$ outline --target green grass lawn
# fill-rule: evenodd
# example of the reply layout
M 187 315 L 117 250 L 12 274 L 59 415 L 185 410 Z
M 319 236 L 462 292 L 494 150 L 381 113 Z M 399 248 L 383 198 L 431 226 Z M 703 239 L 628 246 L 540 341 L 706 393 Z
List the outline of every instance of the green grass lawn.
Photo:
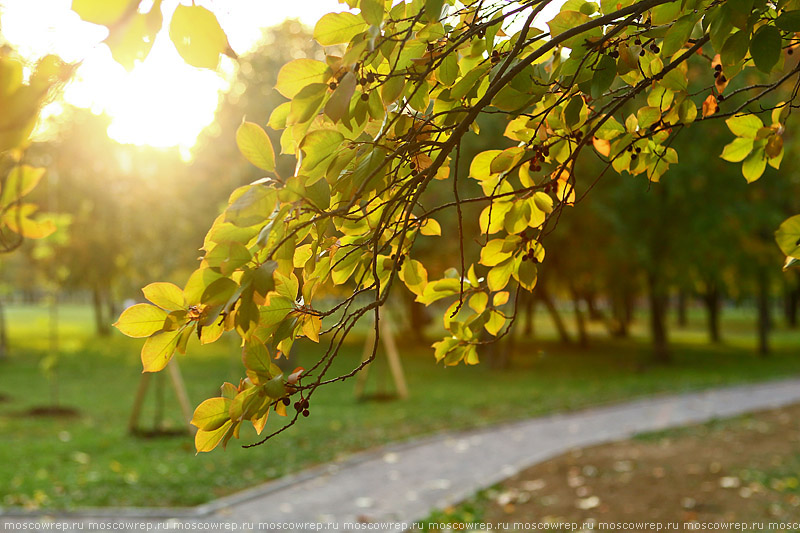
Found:
M 195 456 L 191 437 L 144 439 L 127 435 L 127 424 L 141 370 L 138 354 L 142 342 L 116 334 L 106 339 L 93 338 L 91 312 L 83 306 L 61 306 L 59 334 L 61 354 L 58 369 L 58 394 L 62 405 L 79 409 L 78 419 L 33 418 L 25 414 L 30 408 L 50 403 L 51 386 L 39 368 L 48 348 L 47 312 L 41 307 L 10 307 L 6 312 L 10 323 L 11 359 L 0 362 L 0 392 L 8 397 L 0 412 L 0 505 L 52 508 L 87 506 L 180 506 L 193 505 L 376 445 L 443 430 L 465 428 L 661 392 L 687 390 L 729 383 L 761 380 L 800 374 L 800 331 L 778 330 L 774 336 L 775 354 L 763 361 L 753 354 L 752 316 L 731 311 L 726 323 L 726 345 L 711 347 L 705 344 L 700 317 L 695 317 L 689 328 L 673 334 L 675 363 L 668 367 L 647 367 L 648 347 L 640 332 L 628 341 L 609 341 L 604 334 L 597 334 L 589 351 L 555 345 L 546 316 L 537 317 L 537 331 L 545 340 L 519 343 L 512 370 L 496 371 L 487 366 L 446 368 L 435 364 L 431 349 L 400 346 L 411 397 L 403 402 L 360 403 L 355 400 L 352 381 L 331 386 L 313 395 L 310 417 L 262 447 L 244 450 L 238 444 L 254 441 L 254 432 L 242 430 L 242 442 L 232 441 L 228 449 Z M 240 354 L 233 338 L 224 338 L 212 346 L 191 346 L 189 354 L 179 359 L 193 404 L 216 393 L 223 380 L 237 382 L 241 374 Z M 343 373 L 357 364 L 363 345 L 356 341 L 345 349 L 331 370 Z M 174 428 L 180 425 L 179 409 L 165 378 L 165 415 Z M 308 367 L 318 353 L 315 345 L 302 344 L 298 363 Z M 382 362 L 370 373 L 370 388 L 386 376 Z M 152 393 L 142 417 L 145 423 L 152 421 L 155 411 Z M 280 419 L 273 417 L 266 427 L 276 429 Z

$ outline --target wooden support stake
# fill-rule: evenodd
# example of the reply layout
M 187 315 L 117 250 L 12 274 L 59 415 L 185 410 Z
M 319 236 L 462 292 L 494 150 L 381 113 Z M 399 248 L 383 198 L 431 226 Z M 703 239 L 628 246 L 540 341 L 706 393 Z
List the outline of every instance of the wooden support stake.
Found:
M 409 394 L 399 354 L 389 320 L 384 317 L 379 324 L 381 339 L 394 383 L 397 395 L 401 399 L 407 399 Z M 355 390 L 355 394 L 357 398 L 363 398 L 368 374 L 369 364 L 360 371 L 356 381 Z M 375 336 L 374 327 L 370 327 L 365 343 L 362 359 L 362 363 L 368 360 L 372 351 L 375 340 Z
M 174 357 L 167 365 L 171 379 L 171 383 L 178 399 L 183 417 L 187 428 L 191 434 L 195 434 L 197 429 L 190 424 L 193 414 L 185 385 L 177 360 Z M 139 431 L 139 420 L 143 403 L 153 374 L 145 372 L 141 376 L 128 425 L 129 432 L 134 434 Z M 155 432 L 163 428 L 153 428 Z

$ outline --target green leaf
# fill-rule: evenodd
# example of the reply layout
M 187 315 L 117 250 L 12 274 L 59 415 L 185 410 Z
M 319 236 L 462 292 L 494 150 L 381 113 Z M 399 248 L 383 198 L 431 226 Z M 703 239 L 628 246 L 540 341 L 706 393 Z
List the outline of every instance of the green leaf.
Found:
M 177 311 L 185 308 L 185 301 L 183 291 L 174 284 L 165 282 L 157 282 L 148 285 L 142 289 L 145 298 L 154 304 L 168 311 Z
M 252 258 L 251 254 L 247 248 L 242 244 L 238 242 L 223 242 L 216 246 L 206 254 L 205 260 L 208 265 L 213 268 L 218 268 L 224 276 L 228 276 L 236 270 L 249 262 Z
M 373 26 L 380 26 L 383 20 L 384 12 L 384 0 L 359 0 L 359 8 L 361 11 L 362 18 L 368 23 Z
M 247 342 L 243 351 L 242 360 L 246 369 L 268 378 L 272 378 L 272 363 L 269 352 L 264 344 L 259 340 L 254 337 L 251 341 Z
M 380 91 L 381 99 L 384 105 L 388 105 L 396 101 L 403 92 L 405 85 L 405 77 L 401 75 L 393 75 L 386 80 L 382 85 Z
M 38 168 L 27 165 L 20 165 L 12 168 L 3 184 L 2 196 L 0 194 L 0 206 L 8 205 L 30 193 L 37 185 L 45 173 L 45 168 Z
M 550 29 L 551 36 L 554 38 L 563 33 L 577 26 L 587 23 L 591 20 L 589 16 L 583 13 L 576 11 L 567 11 L 560 11 L 552 20 L 547 23 Z M 586 39 L 590 37 L 597 37 L 601 36 L 601 30 L 598 28 L 570 38 L 565 41 L 563 45 L 570 48 L 574 48 L 583 44 Z
M 763 128 L 763 123 L 760 118 L 755 115 L 749 114 L 745 114 L 732 117 L 726 120 L 726 123 L 732 133 L 738 137 L 742 137 L 751 139 L 755 139 L 760 129 Z
M 326 160 L 334 154 L 340 148 L 345 136 L 335 130 L 327 129 L 320 129 L 312 132 L 305 137 L 300 145 L 303 155 L 301 162 L 301 172 L 309 172 L 322 162 Z
M 165 311 L 155 306 L 148 304 L 143 303 L 136 304 L 124 310 L 117 321 L 113 325 L 121 332 L 127 336 L 135 338 L 139 338 L 148 337 L 163 328 L 167 315 Z
M 399 277 L 414 294 L 421 295 L 428 282 L 428 277 L 426 269 L 421 262 L 411 259 L 406 259 L 403 264 L 399 273 Z
M 504 239 L 492 239 L 481 249 L 480 258 L 480 263 L 486 266 L 493 267 L 507 260 L 515 250 L 516 246 L 509 246 L 507 241 Z
M 237 290 L 239 286 L 236 282 L 228 278 L 222 277 L 209 284 L 205 289 L 200 299 L 200 303 L 204 304 L 210 307 L 220 306 L 225 304 Z
M 219 55 L 226 52 L 229 47 L 227 37 L 219 24 L 215 15 L 210 11 L 202 6 L 194 5 L 190 6 L 178 5 L 173 13 L 169 32 L 170 38 L 181 56 L 188 64 L 199 68 L 216 69 L 219 62 Z
M 753 151 L 744 161 L 742 165 L 742 173 L 746 180 L 750 183 L 759 179 L 763 173 L 766 167 L 766 158 L 763 148 Z
M 136 8 L 139 4 L 139 0 L 73 0 L 71 7 L 83 20 L 96 24 L 110 26 L 117 22 L 127 13 L 136 12 Z
M 275 190 L 262 185 L 256 185 L 248 186 L 245 192 L 236 198 L 226 210 L 225 215 L 227 221 L 239 227 L 247 227 L 264 221 L 271 216 L 277 203 L 277 195 Z
M 156 35 L 162 26 L 163 18 L 161 11 L 161 1 L 157 0 L 151 7 L 150 11 L 146 14 L 136 13 L 125 23 L 112 26 L 108 37 L 105 41 L 111 51 L 113 58 L 130 72 L 135 67 L 136 63 L 145 60 L 154 44 Z
M 349 43 L 353 37 L 363 32 L 367 26 L 361 18 L 354 14 L 346 12 L 340 13 L 329 13 L 325 15 L 319 20 L 315 26 L 313 34 L 315 40 L 323 46 L 328 46 Z
M 538 276 L 538 268 L 533 261 L 521 261 L 518 271 L 514 273 L 514 277 L 522 287 L 529 291 L 533 290 L 536 284 Z
M 455 53 L 450 53 L 444 57 L 436 72 L 436 76 L 439 82 L 448 87 L 452 86 L 458 78 L 460 74 L 457 56 Z
M 487 283 L 490 290 L 496 292 L 504 289 L 508 283 L 514 269 L 515 258 L 509 258 L 491 269 L 487 276 Z
M 330 75 L 330 70 L 327 64 L 316 60 L 303 58 L 294 60 L 284 65 L 280 70 L 277 78 L 276 89 L 285 97 L 291 99 L 303 88 L 313 83 L 326 83 Z
M 609 89 L 616 78 L 617 74 L 617 64 L 614 59 L 607 55 L 602 55 L 594 69 L 594 74 L 591 81 L 590 88 L 590 93 L 593 99 L 600 98 Z
M 348 72 L 342 78 L 325 107 L 324 112 L 333 122 L 340 122 L 349 115 L 350 105 L 357 83 L 356 77 L 352 72 Z
M 773 67 L 777 64 L 780 58 L 782 41 L 780 31 L 775 27 L 771 25 L 764 25 L 759 28 L 753 36 L 750 46 L 750 53 L 757 68 L 763 72 L 769 73 Z
M 647 128 L 659 121 L 661 118 L 661 110 L 656 107 L 647 106 L 639 109 L 637 115 L 638 124 L 640 128 Z
M 753 148 L 754 140 L 749 138 L 738 137 L 724 147 L 723 151 L 720 157 L 727 161 L 736 163 L 744 160 L 751 152 Z
M 273 146 L 268 136 L 262 127 L 257 124 L 244 121 L 238 128 L 236 134 L 236 142 L 239 149 L 242 154 L 250 163 L 263 170 L 271 172 L 275 170 L 275 158 Z
M 786 256 L 793 257 L 800 257 L 800 215 L 796 215 L 782 222 L 775 234 L 776 241 L 781 250 Z
M 669 58 L 683 47 L 687 42 L 697 20 L 697 15 L 691 13 L 680 18 L 670 27 L 665 36 L 662 43 L 661 50 L 662 57 Z
M 200 304 L 202 296 L 208 286 L 217 280 L 223 278 L 220 274 L 209 268 L 205 267 L 196 270 L 189 278 L 184 289 L 186 304 L 190 306 Z
M 442 14 L 442 9 L 444 4 L 444 0 L 425 0 L 425 17 L 429 22 L 433 22 L 439 20 Z
M 151 336 L 145 342 L 141 352 L 141 359 L 144 372 L 157 372 L 165 368 L 171 359 L 177 346 L 178 341 L 183 331 L 179 329 L 178 330 L 162 332 Z
M 747 53 L 750 43 L 750 39 L 749 32 L 745 31 L 738 31 L 730 36 L 725 42 L 720 54 L 721 60 L 723 66 L 731 66 L 736 65 L 744 59 Z
M 208 431 L 212 431 L 222 427 L 229 418 L 229 410 L 232 400 L 224 397 L 215 397 L 203 401 L 195 410 L 191 422 L 191 424 L 202 430 Z
M 790 11 L 784 11 L 775 21 L 775 25 L 780 29 L 786 32 L 800 32 L 800 10 L 794 10 Z
M 547 194 L 543 192 L 539 191 L 534 194 L 533 199 L 536 207 L 540 210 L 548 214 L 553 211 L 553 201 L 551 197 Z

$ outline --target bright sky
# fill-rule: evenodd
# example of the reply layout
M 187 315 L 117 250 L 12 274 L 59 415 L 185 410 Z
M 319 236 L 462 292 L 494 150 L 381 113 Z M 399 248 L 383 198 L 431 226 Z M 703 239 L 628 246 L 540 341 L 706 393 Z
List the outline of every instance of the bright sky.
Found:
M 167 18 L 146 61 L 138 64 L 130 74 L 114 61 L 107 47 L 101 43 L 107 33 L 105 28 L 84 22 L 70 9 L 71 0 L 0 0 L 0 19 L 4 38 L 26 58 L 35 58 L 54 52 L 67 61 L 83 61 L 74 81 L 66 87 L 64 97 L 67 102 L 99 112 L 105 112 L 113 118 L 108 134 L 119 142 L 167 147 L 179 146 L 184 154 L 194 145 L 198 133 L 214 119 L 220 91 L 227 86 L 227 80 L 234 71 L 233 62 L 223 56 L 218 73 L 194 68 L 185 64 L 169 41 Z M 336 0 L 199 0 L 195 2 L 215 11 L 232 47 L 240 55 L 257 43 L 263 28 L 278 24 L 287 18 L 298 18 L 311 27 L 324 13 L 346 9 Z M 179 0 L 163 0 L 163 12 L 169 15 Z M 60 108 L 58 103 L 50 105 L 46 113 L 57 114 Z

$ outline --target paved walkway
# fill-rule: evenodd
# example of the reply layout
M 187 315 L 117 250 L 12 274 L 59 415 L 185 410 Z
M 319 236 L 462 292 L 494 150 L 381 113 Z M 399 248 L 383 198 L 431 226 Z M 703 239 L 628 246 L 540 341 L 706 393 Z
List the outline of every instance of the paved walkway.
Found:
M 120 522 L 138 523 L 143 530 L 150 523 L 154 531 L 173 523 L 204 530 L 216 526 L 242 529 L 269 530 L 267 523 L 297 530 L 302 523 L 337 523 L 340 531 L 355 531 L 372 521 L 372 530 L 397 531 L 398 523 L 409 523 L 425 518 L 431 510 L 455 503 L 532 465 L 558 455 L 572 448 L 627 438 L 637 433 L 696 423 L 800 402 L 800 378 L 676 395 L 653 397 L 621 404 L 544 417 L 458 434 L 440 435 L 357 455 L 346 461 L 323 466 L 190 509 L 155 509 L 87 510 L 50 518 L 11 511 L 0 511 L 0 530 L 14 531 L 19 524 L 55 520 L 63 526 L 71 523 L 77 532 L 82 523 L 88 530 L 90 521 L 100 524 L 95 529 L 121 529 Z M 375 522 L 387 522 L 386 526 L 377 529 Z

